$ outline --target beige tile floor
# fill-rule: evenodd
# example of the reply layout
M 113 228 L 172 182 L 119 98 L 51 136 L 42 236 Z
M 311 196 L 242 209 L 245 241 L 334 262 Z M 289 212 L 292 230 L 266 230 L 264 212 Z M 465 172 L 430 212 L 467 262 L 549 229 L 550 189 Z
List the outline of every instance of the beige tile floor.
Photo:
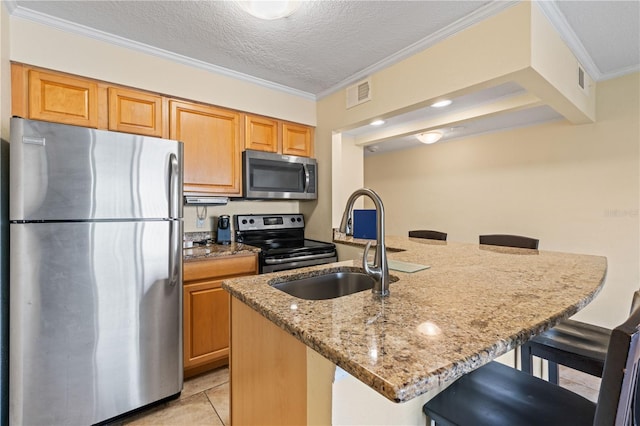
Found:
M 185 380 L 183 390 L 179 399 L 158 406 L 132 416 L 114 424 L 113 426 L 136 425 L 170 426 L 187 425 L 203 425 L 230 426 L 229 415 L 229 372 L 227 366 L 199 376 Z M 599 378 L 574 370 L 560 366 L 560 385 L 573 391 L 595 402 L 597 398 L 600 382 Z
M 122 420 L 112 426 L 137 425 L 170 426 L 187 425 L 191 426 L 202 425 L 229 426 L 229 371 L 226 366 L 201 375 L 185 380 L 183 390 L 179 398 L 177 399 L 149 409 Z
M 598 395 L 601 379 L 597 377 L 559 365 L 559 382 L 560 386 L 564 387 L 594 402 L 597 402 Z

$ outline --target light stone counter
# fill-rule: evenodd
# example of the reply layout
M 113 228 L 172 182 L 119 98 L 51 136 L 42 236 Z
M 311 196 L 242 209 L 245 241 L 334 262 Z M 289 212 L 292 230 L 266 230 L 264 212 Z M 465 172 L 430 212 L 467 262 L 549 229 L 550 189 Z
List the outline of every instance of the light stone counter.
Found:
M 225 245 L 211 244 L 204 246 L 197 246 L 183 249 L 183 258 L 184 262 L 197 261 L 204 259 L 241 254 L 258 253 L 260 252 L 260 248 L 255 247 L 244 244 L 232 242 L 232 243 Z
M 408 401 L 486 363 L 577 312 L 591 301 L 603 286 L 607 265 L 605 257 L 424 240 L 388 236 L 387 241 L 389 259 L 426 265 L 431 267 L 414 273 L 390 272 L 400 280 L 390 285 L 391 296 L 382 300 L 365 291 L 334 299 L 315 301 L 298 299 L 270 286 L 274 283 L 328 270 L 359 268 L 359 262 L 351 261 L 224 281 L 222 286 L 235 297 L 391 401 L 400 402 Z M 360 245 L 364 242 L 338 236 L 335 242 Z

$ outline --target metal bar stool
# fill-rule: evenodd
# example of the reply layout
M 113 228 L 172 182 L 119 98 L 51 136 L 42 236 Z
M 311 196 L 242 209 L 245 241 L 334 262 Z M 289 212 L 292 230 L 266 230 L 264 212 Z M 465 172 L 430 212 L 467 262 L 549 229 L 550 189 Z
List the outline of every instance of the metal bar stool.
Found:
M 528 374 L 495 362 L 491 362 L 462 377 L 423 406 L 423 412 L 439 425 L 501 426 L 580 425 L 619 425 L 637 424 L 634 419 L 638 389 L 637 385 L 640 356 L 640 308 L 636 307 L 628 319 L 611 332 L 597 405 L 590 401 L 570 391 Z

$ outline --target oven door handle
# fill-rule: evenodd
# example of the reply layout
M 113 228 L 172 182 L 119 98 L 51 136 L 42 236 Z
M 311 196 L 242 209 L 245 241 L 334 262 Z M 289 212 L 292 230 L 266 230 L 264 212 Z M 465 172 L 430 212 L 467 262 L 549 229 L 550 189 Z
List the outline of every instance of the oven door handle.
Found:
M 334 257 L 336 253 L 321 253 L 323 254 L 318 254 L 301 256 L 292 258 L 278 259 L 270 259 L 268 258 L 264 259 L 264 263 L 268 265 L 280 264 L 285 263 L 302 261 L 307 260 L 317 259 L 329 257 Z

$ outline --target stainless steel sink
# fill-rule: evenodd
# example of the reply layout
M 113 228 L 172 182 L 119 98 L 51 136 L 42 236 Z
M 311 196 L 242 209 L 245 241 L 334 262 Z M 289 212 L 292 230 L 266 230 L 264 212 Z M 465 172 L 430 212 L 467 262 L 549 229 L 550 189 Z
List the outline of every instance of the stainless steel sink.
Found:
M 363 272 L 348 270 L 334 271 L 328 272 L 318 271 L 319 273 L 315 275 L 298 278 L 294 276 L 284 277 L 285 281 L 270 283 L 273 287 L 298 298 L 310 300 L 319 300 L 330 299 L 348 295 L 365 290 L 371 290 L 374 282 L 373 278 Z M 397 277 L 393 277 L 391 281 L 397 281 Z

